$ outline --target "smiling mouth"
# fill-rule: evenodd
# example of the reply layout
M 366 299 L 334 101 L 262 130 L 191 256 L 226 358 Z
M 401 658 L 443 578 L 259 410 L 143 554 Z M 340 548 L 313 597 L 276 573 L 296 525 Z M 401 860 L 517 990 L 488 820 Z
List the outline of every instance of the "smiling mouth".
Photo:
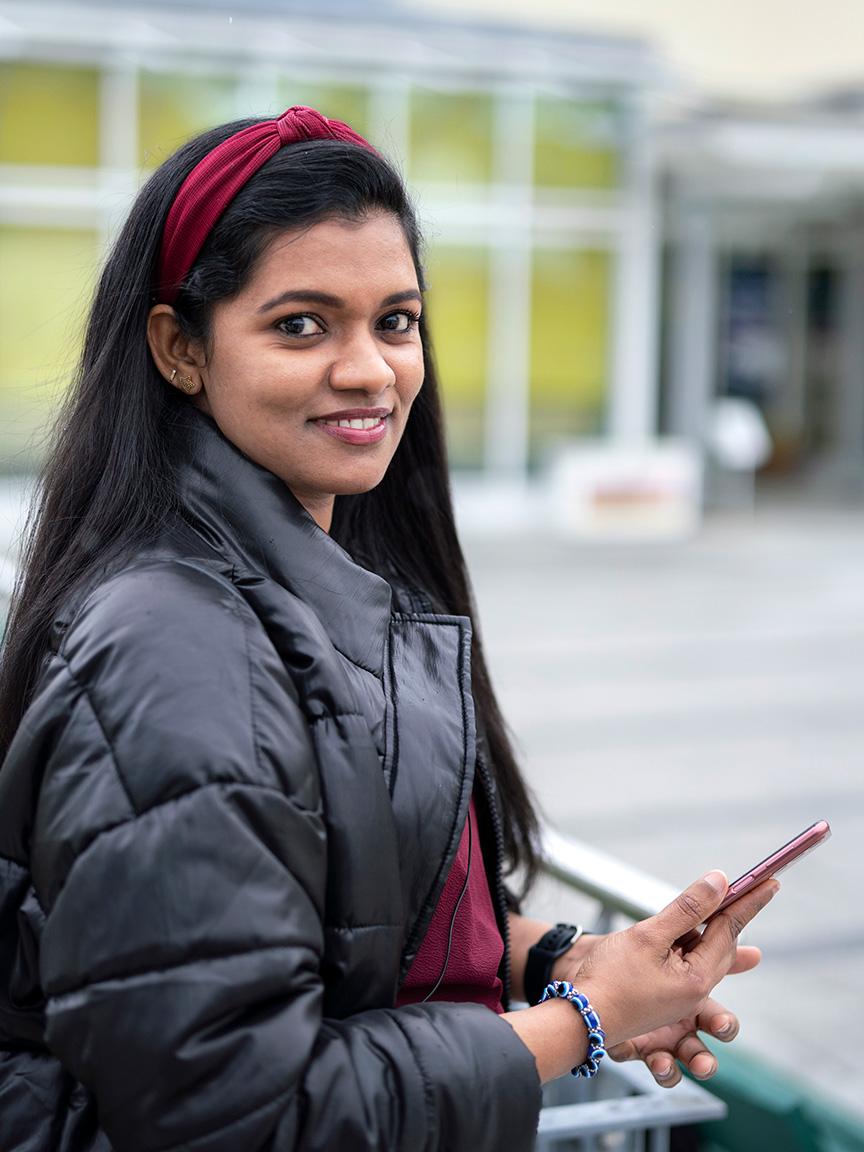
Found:
M 340 441 L 345 444 L 355 446 L 374 445 L 383 440 L 387 433 L 388 416 L 331 420 L 320 419 L 312 422 L 327 435 Z
M 331 420 L 327 419 L 321 419 L 315 422 L 327 426 L 365 430 L 372 429 L 383 423 L 386 417 L 382 416 L 375 416 L 377 417 L 336 419 Z

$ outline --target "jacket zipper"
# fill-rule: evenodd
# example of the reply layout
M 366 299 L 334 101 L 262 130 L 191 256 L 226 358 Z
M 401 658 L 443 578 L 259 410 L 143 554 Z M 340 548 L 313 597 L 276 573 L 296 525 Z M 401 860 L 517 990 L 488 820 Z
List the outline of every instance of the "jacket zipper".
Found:
M 500 816 L 497 804 L 497 792 L 481 750 L 478 745 L 476 760 L 476 770 L 481 779 L 487 799 L 487 807 L 492 825 L 495 847 L 494 890 L 495 909 L 498 919 L 504 946 L 502 1004 L 505 1010 L 509 1010 L 511 977 L 510 941 L 508 910 L 503 875 L 504 842 Z

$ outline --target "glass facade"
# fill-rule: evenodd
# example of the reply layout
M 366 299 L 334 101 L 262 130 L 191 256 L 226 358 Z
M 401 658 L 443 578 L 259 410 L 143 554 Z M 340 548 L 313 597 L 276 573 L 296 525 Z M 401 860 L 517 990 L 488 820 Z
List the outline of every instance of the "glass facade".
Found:
M 2 61 L 0 65 L 0 164 L 67 166 L 78 168 L 96 167 L 99 163 L 99 99 L 100 75 L 96 69 Z
M 618 138 L 618 113 L 612 103 L 590 103 L 539 97 L 535 104 L 534 184 L 542 188 L 608 190 L 618 186 L 620 161 Z
M 409 172 L 411 180 L 463 183 L 488 183 L 492 177 L 493 111 L 491 96 L 483 93 L 458 93 L 421 88 L 412 91 L 410 103 Z
M 531 401 L 530 448 L 535 459 L 557 440 L 600 433 L 603 427 L 608 372 L 610 257 L 605 251 L 568 249 L 537 249 L 533 257 L 532 280 L 531 352 L 530 361 Z
M 547 201 L 558 208 L 604 194 L 613 195 L 620 181 L 618 114 L 612 99 L 590 101 L 534 94 L 528 86 L 516 93 L 529 137 L 522 166 L 500 155 L 502 115 L 514 106 L 514 93 L 407 83 L 392 105 L 389 92 L 376 92 L 377 78 L 267 76 L 260 79 L 264 108 L 244 106 L 255 98 L 255 78 L 228 71 L 201 72 L 187 74 L 142 68 L 130 79 L 138 111 L 135 184 L 190 136 L 217 123 L 294 104 L 309 104 L 386 144 L 403 141 L 406 155 L 396 157 L 411 184 L 420 190 L 420 210 L 428 235 L 429 311 L 442 387 L 452 463 L 473 469 L 484 465 L 490 366 L 504 325 L 525 325 L 521 396 L 529 396 L 528 426 L 531 459 L 537 461 L 550 441 L 601 430 L 609 384 L 610 292 L 613 239 L 607 247 L 576 229 L 543 231 L 541 214 Z M 28 219 L 26 203 L 0 232 L 0 344 L 0 401 L 12 432 L 35 426 L 72 362 L 96 254 L 102 210 L 94 200 L 94 229 L 82 232 L 81 221 L 58 204 L 48 219 Z M 95 68 L 20 62 L 0 64 L 0 179 L 20 180 L 23 166 L 52 165 L 54 186 L 68 168 L 70 188 L 89 169 L 94 189 L 100 166 L 117 167 L 111 156 L 100 155 L 100 71 Z M 497 246 L 510 244 L 516 233 L 530 249 L 523 279 L 512 296 L 528 304 L 503 318 L 493 311 L 491 273 Z M 462 223 L 478 205 L 504 202 L 513 197 L 497 231 Z M 457 227 L 437 228 L 438 213 Z
M 94 285 L 100 249 L 98 234 L 92 231 L 67 229 L 0 226 L 0 460 L 13 469 L 28 465 L 39 452 L 47 417 L 61 396 L 79 354 L 87 303 Z
M 143 71 L 139 78 L 139 165 L 146 170 L 157 167 L 187 139 L 209 127 L 238 118 L 234 97 L 236 85 L 230 77 L 189 75 Z
M 486 396 L 487 350 L 489 335 L 489 259 L 485 249 L 473 247 L 454 247 L 438 245 L 431 250 L 428 265 L 429 292 L 427 310 L 436 353 L 436 360 L 442 392 L 450 458 L 452 465 L 473 467 L 482 459 Z

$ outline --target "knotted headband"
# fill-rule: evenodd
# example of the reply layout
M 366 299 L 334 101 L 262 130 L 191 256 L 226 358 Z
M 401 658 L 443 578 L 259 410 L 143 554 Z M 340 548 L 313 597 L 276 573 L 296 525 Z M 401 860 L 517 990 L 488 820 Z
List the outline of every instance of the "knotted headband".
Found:
M 234 197 L 253 175 L 283 146 L 306 140 L 333 139 L 357 144 L 374 151 L 367 141 L 343 122 L 326 118 L 315 109 L 294 105 L 277 118 L 257 123 L 241 130 L 219 144 L 196 165 L 184 180 L 171 206 L 163 230 L 156 293 L 161 302 L 173 304 L 178 294 L 179 286 L 187 276 L 211 230 Z

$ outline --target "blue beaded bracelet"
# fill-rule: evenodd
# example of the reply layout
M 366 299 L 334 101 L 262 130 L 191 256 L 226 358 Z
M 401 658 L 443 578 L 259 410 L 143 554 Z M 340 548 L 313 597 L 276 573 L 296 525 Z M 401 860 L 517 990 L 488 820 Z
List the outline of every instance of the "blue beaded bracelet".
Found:
M 570 981 L 561 981 L 555 980 L 547 985 L 538 1003 L 554 998 L 563 998 L 568 1000 L 577 1008 L 584 1020 L 588 1031 L 588 1051 L 585 1062 L 581 1065 L 572 1069 L 571 1074 L 578 1077 L 590 1078 L 596 1075 L 600 1067 L 600 1063 L 606 1054 L 605 1045 L 606 1038 L 598 1016 L 585 996 L 579 992 Z

